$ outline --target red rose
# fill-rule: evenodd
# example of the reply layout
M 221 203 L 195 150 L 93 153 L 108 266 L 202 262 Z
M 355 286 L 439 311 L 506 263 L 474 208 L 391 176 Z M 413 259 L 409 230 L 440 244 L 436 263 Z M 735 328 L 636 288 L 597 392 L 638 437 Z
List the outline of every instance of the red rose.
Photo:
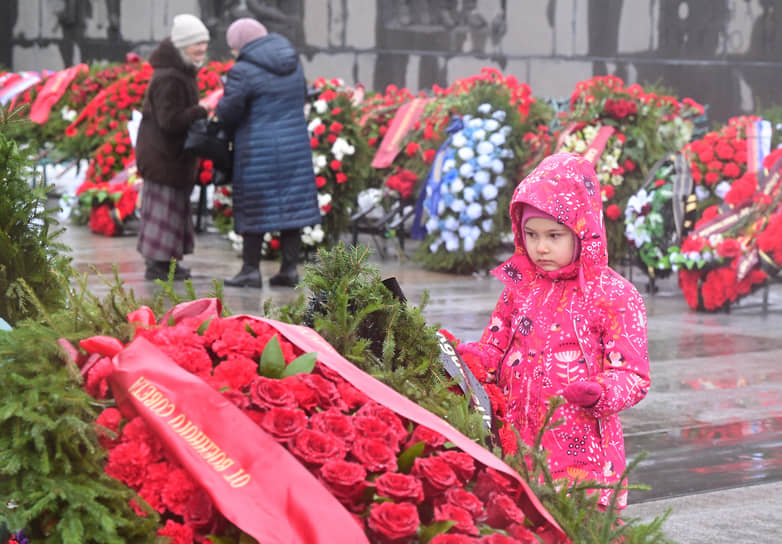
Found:
M 535 534 L 522 524 L 511 524 L 506 530 L 517 544 L 537 544 L 539 541 Z
M 310 140 L 310 145 L 312 149 L 313 149 L 317 148 L 319 144 L 319 140 L 315 137 L 312 137 Z
M 183 516 L 185 524 L 193 529 L 196 534 L 203 536 L 217 532 L 220 527 L 222 519 L 209 496 L 204 490 L 199 490 L 190 496 L 185 506 Z
M 484 542 L 484 539 L 477 540 L 472 537 L 465 534 L 457 533 L 442 533 L 437 535 L 428 542 L 431 544 L 469 544 L 477 542 Z M 511 539 L 508 540 L 511 544 L 515 542 Z
M 488 535 L 484 536 L 479 540 L 480 544 L 519 544 L 516 539 L 502 534 L 503 533 L 495 533 Z M 535 544 L 540 541 L 536 539 L 531 541 L 530 540 L 530 544 Z M 429 544 L 436 544 L 434 538 Z
M 411 475 L 394 472 L 386 472 L 378 477 L 374 482 L 377 494 L 384 497 L 388 497 L 398 502 L 402 502 L 407 501 L 415 503 L 419 503 L 423 501 L 424 497 L 422 482 L 417 478 Z
M 337 438 L 347 445 L 353 442 L 356 437 L 356 430 L 352 422 L 352 418 L 335 409 L 331 409 L 314 414 L 311 419 L 310 424 L 313 429 L 327 433 Z
M 349 383 L 345 382 L 340 384 L 337 386 L 340 395 L 346 404 L 349 410 L 353 410 L 358 408 L 365 404 L 370 400 L 368 396 Z
M 419 150 L 419 146 L 420 145 L 415 142 L 412 142 L 408 143 L 405 149 L 405 153 L 410 157 L 414 156 L 418 151 Z
M 316 185 L 318 189 L 322 188 L 326 185 L 327 181 L 325 177 L 323 176 L 316 176 L 315 181 L 316 179 Z
M 521 510 L 511 497 L 503 493 L 495 493 L 491 497 L 486 505 L 486 512 L 487 516 L 486 523 L 493 527 L 500 528 L 504 528 L 512 523 L 524 523 L 525 516 Z
M 607 200 L 608 199 L 610 199 L 614 197 L 615 193 L 615 189 L 613 185 L 605 185 L 601 187 L 601 189 Z
M 228 400 L 233 404 L 239 408 L 243 410 L 249 408 L 250 402 L 246 395 L 240 391 L 235 389 L 228 389 L 221 392 L 221 395 Z
M 330 460 L 339 460 L 344 458 L 345 454 L 345 450 L 343 444 L 336 438 L 328 434 L 318 431 L 310 429 L 304 429 L 290 442 L 289 447 L 290 451 L 304 463 L 310 466 L 319 466 Z
M 322 135 L 326 130 L 326 129 L 325 125 L 321 124 L 319 124 L 313 129 L 313 133 L 316 135 Z
M 372 504 L 367 522 L 369 528 L 377 538 L 378 542 L 385 544 L 394 542 L 413 537 L 417 532 L 420 521 L 416 505 L 409 503 L 401 503 L 397 504 L 388 502 Z
M 390 446 L 386 440 L 382 439 L 365 437 L 359 434 L 354 443 L 351 451 L 354 457 L 368 470 L 372 472 L 396 471 L 398 467 L 395 452 Z
M 470 512 L 473 518 L 478 518 L 482 513 L 484 509 L 484 505 L 480 499 L 472 493 L 460 487 L 455 487 L 447 490 L 444 496 L 445 500 L 449 503 L 462 508 Z
M 271 407 L 265 414 L 261 423 L 261 427 L 272 435 L 273 438 L 279 442 L 283 442 L 299 434 L 306 429 L 307 423 L 307 417 L 303 410 L 279 407 Z
M 446 438 L 440 433 L 422 425 L 418 425 L 414 430 L 410 438 L 405 447 L 408 448 L 419 442 L 425 442 L 425 448 L 424 453 L 426 454 L 430 453 L 441 446 L 446 442 Z
M 388 425 L 391 431 L 398 441 L 402 441 L 406 439 L 409 434 L 402 420 L 395 412 L 387 407 L 375 402 L 367 402 L 356 412 L 356 416 L 371 416 L 376 417 Z
M 347 175 L 339 171 L 336 175 L 336 182 L 339 184 L 345 183 L 348 179 Z
M 502 473 L 494 469 L 487 467 L 478 474 L 475 486 L 472 491 L 480 500 L 487 501 L 492 494 L 498 492 L 514 496 L 518 487 L 517 483 L 512 481 Z
M 330 168 L 335 171 L 339 171 L 340 170 L 342 165 L 340 161 L 335 159 L 329 163 Z
M 475 461 L 472 456 L 460 451 L 454 450 L 444 451 L 439 453 L 439 457 L 448 463 L 462 482 L 467 482 L 473 477 L 475 470 Z
M 415 459 L 413 468 L 411 474 L 421 479 L 424 485 L 425 494 L 430 497 L 438 496 L 444 492 L 448 488 L 461 485 L 454 471 L 443 459 L 437 457 L 419 458 Z
M 298 404 L 294 395 L 284 382 L 274 379 L 267 378 L 262 376 L 257 376 L 250 381 L 249 390 L 249 398 L 251 403 L 261 409 L 268 409 L 274 407 L 297 408 Z
M 363 494 L 367 484 L 366 482 L 367 470 L 360 464 L 342 460 L 329 460 L 324 463 L 319 470 L 320 475 L 323 481 L 329 489 L 338 499 L 351 503 L 359 500 Z
M 329 127 L 330 132 L 336 134 L 340 133 L 343 129 L 344 128 L 342 124 L 336 121 L 333 121 Z
M 330 144 L 331 144 L 335 143 L 337 139 L 337 135 L 333 133 L 330 133 L 326 138 L 327 142 Z
M 621 215 L 621 209 L 617 205 L 613 204 L 606 207 L 606 215 L 610 220 L 614 221 L 618 220 Z
M 449 503 L 445 503 L 435 507 L 434 516 L 435 521 L 455 521 L 456 523 L 452 528 L 461 533 L 477 536 L 479 531 L 474 522 L 471 514 L 466 510 L 458 506 Z
M 377 417 L 371 416 L 365 416 L 356 414 L 353 418 L 353 423 L 357 431 L 358 435 L 368 438 L 374 438 L 386 441 L 395 451 L 399 451 L 399 445 L 393 433 L 387 424 Z
M 626 159 L 623 163 L 623 167 L 626 172 L 631 172 L 635 170 L 636 166 L 634 162 L 630 159 Z

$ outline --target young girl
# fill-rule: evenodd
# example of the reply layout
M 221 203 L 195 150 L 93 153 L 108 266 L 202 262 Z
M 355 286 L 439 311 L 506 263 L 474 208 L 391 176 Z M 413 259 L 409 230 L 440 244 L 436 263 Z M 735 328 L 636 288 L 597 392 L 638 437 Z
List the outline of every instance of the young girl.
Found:
M 591 164 L 579 155 L 562 153 L 549 156 L 516 188 L 510 208 L 516 253 L 492 273 L 506 285 L 479 343 L 459 344 L 461 354 L 478 358 L 501 389 L 507 401 L 506 420 L 514 424 L 523 440 L 531 446 L 541 426 L 551 396 L 562 395 L 567 401 L 555 414 L 553 420 L 563 419 L 563 423 L 544 433 L 542 445 L 549 453 L 548 462 L 553 476 L 615 484 L 626 467 L 622 428 L 617 414 L 643 399 L 650 386 L 644 301 L 632 285 L 608 266 L 601 197 L 596 174 Z M 611 490 L 600 491 L 600 505 L 609 504 Z M 627 493 L 625 489 L 616 500 L 620 509 L 627 505 Z

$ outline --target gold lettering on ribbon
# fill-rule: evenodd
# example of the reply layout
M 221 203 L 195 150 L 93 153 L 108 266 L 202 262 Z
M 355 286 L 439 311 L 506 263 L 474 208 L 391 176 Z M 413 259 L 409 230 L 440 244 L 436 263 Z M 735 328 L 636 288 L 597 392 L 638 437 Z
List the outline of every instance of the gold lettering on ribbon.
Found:
M 129 394 L 137 400 L 153 414 L 163 420 L 183 441 L 217 473 L 223 473 L 236 464 L 200 427 L 188 419 L 184 412 L 173 415 L 176 409 L 174 403 L 152 383 L 142 376 L 138 378 L 128 390 Z M 243 468 L 239 468 L 231 474 L 222 474 L 224 478 L 232 488 L 243 487 L 251 481 L 251 476 Z

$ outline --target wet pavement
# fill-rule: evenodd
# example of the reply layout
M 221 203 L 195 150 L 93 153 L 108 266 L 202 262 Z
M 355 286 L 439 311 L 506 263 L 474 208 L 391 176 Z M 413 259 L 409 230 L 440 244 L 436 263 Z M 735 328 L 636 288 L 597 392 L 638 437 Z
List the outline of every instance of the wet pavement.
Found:
M 769 288 L 767 309 L 762 308 L 762 290 L 742 300 L 727 313 L 696 313 L 687 307 L 673 278 L 657 282 L 658 291 L 650 296 L 643 276 L 637 271 L 619 270 L 632 278 L 646 299 L 653 389 L 642 403 L 622 414 L 628 459 L 646 452 L 646 456 L 631 476 L 631 483 L 649 485 L 650 491 L 632 490 L 627 515 L 648 520 L 672 507 L 674 512 L 663 527 L 676 542 L 782 542 L 782 284 Z M 422 312 L 430 324 L 439 324 L 463 340 L 477 340 L 502 288 L 497 280 L 486 275 L 461 276 L 428 272 L 391 247 L 387 259 L 371 258 L 383 278 L 395 276 L 411 304 L 419 305 L 426 290 L 430 300 Z M 99 294 L 107 289 L 93 270 L 111 277 L 115 266 L 125 284 L 140 299 L 151 296 L 157 287 L 154 282 L 143 280 L 144 264 L 135 250 L 135 236 L 108 238 L 91 233 L 86 227 L 68 226 L 60 241 L 71 248 L 74 268 L 87 274 L 92 291 Z M 213 279 L 231 276 L 239 270 L 241 260 L 226 238 L 212 231 L 197 234 L 195 253 L 186 257 L 183 264 L 191 268 L 197 295 L 206 297 L 213 287 Z M 300 295 L 298 290 L 268 287 L 268 278 L 277 271 L 278 262 L 262 261 L 263 289 L 225 287 L 224 299 L 232 312 L 261 315 L 264 301 L 269 299 L 276 305 L 285 304 Z M 372 246 L 371 238 L 360 238 L 360 242 Z M 407 254 L 413 254 L 408 242 Z

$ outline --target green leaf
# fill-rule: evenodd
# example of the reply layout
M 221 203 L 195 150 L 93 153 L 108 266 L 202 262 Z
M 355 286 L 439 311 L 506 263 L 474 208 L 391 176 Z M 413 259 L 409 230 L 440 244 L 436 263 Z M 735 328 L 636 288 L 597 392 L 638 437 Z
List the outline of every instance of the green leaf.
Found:
M 437 535 L 446 533 L 450 528 L 457 524 L 455 521 L 447 520 L 449 521 L 439 521 L 427 526 L 422 526 L 419 530 L 419 537 L 421 544 L 427 544 Z
M 295 359 L 285 366 L 281 377 L 287 377 L 302 373 L 311 373 L 317 360 L 317 352 L 312 352 L 308 353 L 305 353 Z
M 260 368 L 261 375 L 271 378 L 281 378 L 282 374 L 285 369 L 285 361 L 276 333 L 267 343 L 261 355 Z
M 209 325 L 213 318 L 210 317 L 210 318 L 204 321 L 199 327 L 196 331 L 199 336 L 203 336 L 207 330 L 209 326 Z
M 425 446 L 425 442 L 421 441 L 416 443 L 408 448 L 400 454 L 397 460 L 398 468 L 401 473 L 408 474 L 412 469 L 415 459 L 422 456 Z

